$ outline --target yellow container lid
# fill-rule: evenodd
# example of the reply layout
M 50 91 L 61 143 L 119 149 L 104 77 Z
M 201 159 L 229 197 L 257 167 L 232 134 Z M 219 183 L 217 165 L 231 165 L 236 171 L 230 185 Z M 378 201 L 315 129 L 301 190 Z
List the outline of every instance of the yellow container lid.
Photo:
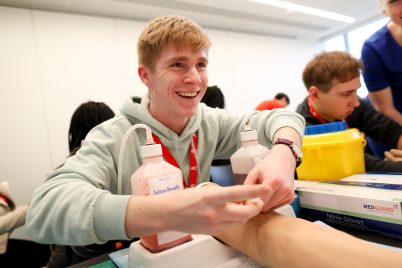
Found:
M 354 174 L 363 172 L 365 171 L 364 158 L 364 146 L 367 144 L 363 134 L 357 129 L 354 128 L 346 130 L 321 134 L 305 135 L 302 148 L 303 154 L 302 164 L 296 169 L 299 180 L 318 180 L 322 181 L 329 180 L 338 180 Z
M 349 143 L 354 140 L 359 140 L 363 141 L 363 147 L 365 144 L 364 134 L 359 131 L 359 130 L 355 128 L 351 128 L 343 131 L 334 132 L 314 135 L 308 135 L 304 136 L 303 145 L 303 147 L 314 146 L 323 146 L 341 144 L 345 143 Z

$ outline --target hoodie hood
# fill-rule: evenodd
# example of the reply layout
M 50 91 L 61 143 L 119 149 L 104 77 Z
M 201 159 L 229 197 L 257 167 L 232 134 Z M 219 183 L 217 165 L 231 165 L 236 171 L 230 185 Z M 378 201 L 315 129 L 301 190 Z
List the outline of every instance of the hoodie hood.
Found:
M 200 105 L 198 105 L 196 113 L 192 116 L 180 136 L 179 136 L 154 118 L 152 116 L 149 111 L 149 98 L 148 94 L 143 96 L 140 104 L 136 103 L 130 98 L 126 100 L 122 107 L 120 111 L 123 115 L 127 117 L 131 124 L 144 123 L 148 125 L 151 129 L 153 133 L 157 135 L 163 142 L 167 146 L 169 146 L 169 142 L 173 142 L 179 138 L 182 139 L 186 139 L 190 138 L 192 134 L 197 132 L 200 127 L 201 123 L 201 110 Z

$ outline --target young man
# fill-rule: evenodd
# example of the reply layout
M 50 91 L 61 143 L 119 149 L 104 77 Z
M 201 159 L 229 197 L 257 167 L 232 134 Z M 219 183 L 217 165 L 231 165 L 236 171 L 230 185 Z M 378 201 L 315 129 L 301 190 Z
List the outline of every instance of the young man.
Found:
M 290 100 L 288 96 L 286 94 L 282 93 L 279 93 L 275 95 L 274 99 L 261 102 L 256 108 L 256 110 L 262 111 L 265 110 L 271 110 L 277 108 L 284 108 L 290 104 Z
M 349 53 L 345 52 L 336 51 L 334 52 L 326 52 L 319 54 L 307 64 L 303 72 L 303 80 L 309 94 L 307 98 L 298 106 L 297 110 L 306 120 L 306 125 L 312 125 L 345 120 L 349 128 L 356 128 L 378 142 L 391 147 L 401 149 L 402 147 L 402 127 L 396 122 L 375 110 L 364 100 L 358 98 L 357 91 L 361 86 L 359 77 L 362 66 L 359 60 L 352 57 Z M 383 161 L 367 153 L 365 155 L 365 165 L 366 171 L 373 172 L 402 172 L 402 162 Z
M 223 110 L 213 109 L 199 103 L 205 92 L 208 82 L 207 70 L 210 41 L 199 25 L 186 18 L 175 16 L 164 16 L 150 22 L 140 36 L 137 46 L 139 63 L 138 72 L 140 78 L 148 89 L 148 95 L 143 97 L 140 105 L 130 99 L 124 104 L 120 115 L 98 126 L 89 133 L 80 150 L 66 161 L 65 165 L 48 176 L 47 181 L 34 192 L 27 218 L 27 232 L 34 240 L 44 243 L 54 243 L 82 245 L 120 239 L 121 240 L 172 230 L 190 233 L 215 233 L 245 221 L 258 214 L 289 202 L 293 199 L 293 174 L 300 157 L 293 147 L 300 146 L 305 124 L 304 119 L 296 113 L 281 110 L 269 112 L 253 112 L 243 117 L 233 116 Z M 149 126 L 183 172 L 184 182 L 190 188 L 168 194 L 145 196 L 133 196 L 131 192 L 130 177 L 142 163 L 139 147 L 145 144 L 145 134 L 140 131 L 132 133 L 124 149 L 123 170 L 117 170 L 122 139 L 129 128 L 139 122 Z M 190 187 L 208 180 L 212 159 L 227 159 L 241 146 L 240 133 L 247 120 L 258 132 L 261 143 L 272 148 L 270 154 L 255 166 L 246 179 L 245 185 L 228 187 Z M 241 201 L 250 199 L 255 201 L 245 203 Z M 120 172 L 122 180 L 117 181 Z

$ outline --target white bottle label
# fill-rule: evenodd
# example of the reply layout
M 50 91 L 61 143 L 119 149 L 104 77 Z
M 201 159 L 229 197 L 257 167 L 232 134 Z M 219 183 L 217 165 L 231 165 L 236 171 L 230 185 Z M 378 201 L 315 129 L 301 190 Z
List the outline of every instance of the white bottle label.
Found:
M 170 174 L 165 176 L 159 177 L 150 178 L 148 181 L 149 187 L 150 195 L 155 195 L 167 193 L 180 190 L 183 189 L 183 184 L 182 180 L 181 175 L 180 173 L 173 173 L 175 174 Z
M 161 177 L 150 178 L 149 181 L 148 179 L 150 195 L 155 195 L 164 194 L 184 189 L 183 188 L 183 183 L 182 178 L 180 173 L 171 174 Z M 158 244 L 161 245 L 173 241 L 188 235 L 188 234 L 182 232 L 172 231 L 168 231 L 157 234 Z

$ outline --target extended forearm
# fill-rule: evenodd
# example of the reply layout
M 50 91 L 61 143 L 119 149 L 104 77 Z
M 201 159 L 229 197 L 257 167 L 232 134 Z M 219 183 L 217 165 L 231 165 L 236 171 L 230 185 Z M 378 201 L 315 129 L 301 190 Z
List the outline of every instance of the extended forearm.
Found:
M 257 216 L 245 224 L 216 235 L 222 241 L 251 257 L 263 266 L 272 267 L 343 267 L 347 268 L 352 267 L 402 267 L 402 253 L 387 250 L 334 229 L 320 226 L 301 219 L 292 218 L 272 213 Z
M 158 198 L 146 196 L 132 196 L 129 201 L 126 214 L 125 223 L 126 233 L 128 237 L 132 238 L 159 232 L 165 229 L 164 224 L 162 219 L 161 221 L 160 213 L 158 213 L 158 209 L 160 205 L 157 200 Z

